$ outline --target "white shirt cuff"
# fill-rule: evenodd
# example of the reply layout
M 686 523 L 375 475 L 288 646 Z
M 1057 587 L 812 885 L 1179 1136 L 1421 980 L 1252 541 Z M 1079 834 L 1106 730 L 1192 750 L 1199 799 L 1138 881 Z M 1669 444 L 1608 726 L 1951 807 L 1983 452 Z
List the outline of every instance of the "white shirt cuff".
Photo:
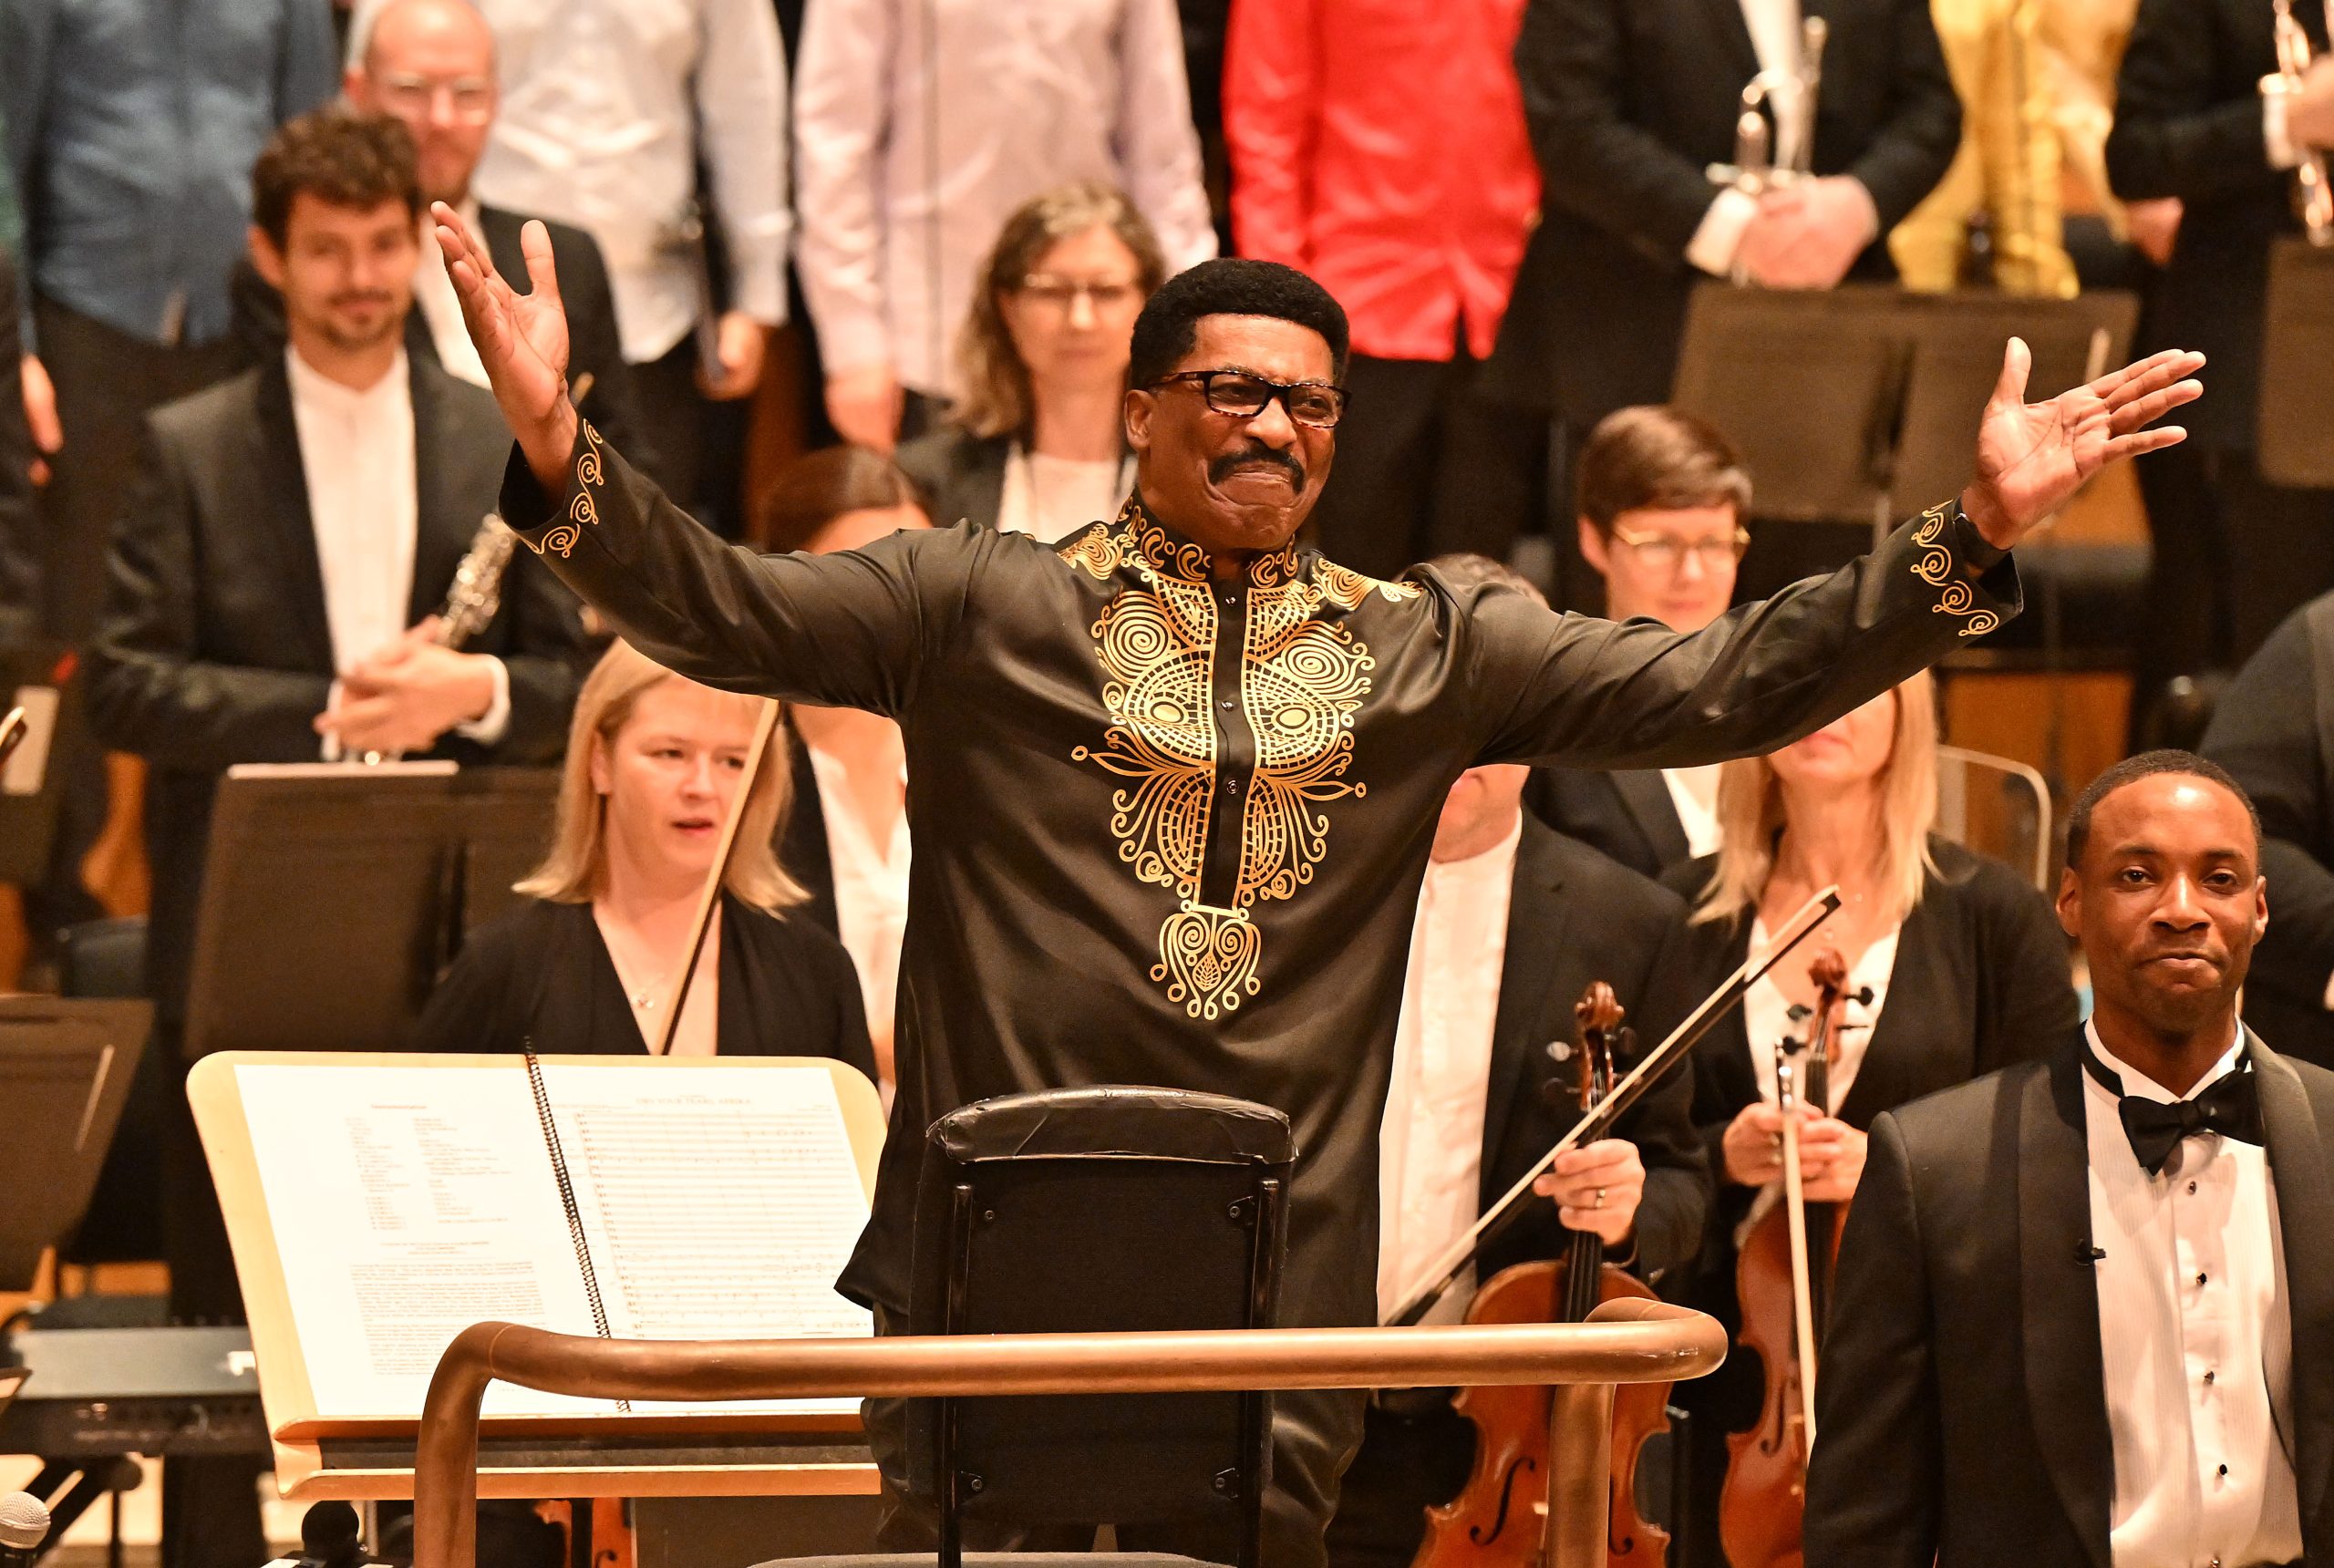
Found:
M 2264 78 L 2261 86 L 2264 139 L 2269 167 L 2277 170 L 2293 170 L 2301 162 L 2299 153 L 2293 144 L 2288 127 L 2288 96 L 2282 77 L 2272 76 Z
M 488 660 L 493 690 L 488 708 L 480 717 L 455 726 L 455 734 L 488 747 L 499 743 L 507 730 L 511 711 L 510 686 L 507 667 L 501 659 L 490 656 Z
M 1701 271 L 1720 278 L 1730 276 L 1742 236 L 1759 210 L 1755 198 L 1730 187 L 1718 192 L 1684 252 L 1686 261 Z

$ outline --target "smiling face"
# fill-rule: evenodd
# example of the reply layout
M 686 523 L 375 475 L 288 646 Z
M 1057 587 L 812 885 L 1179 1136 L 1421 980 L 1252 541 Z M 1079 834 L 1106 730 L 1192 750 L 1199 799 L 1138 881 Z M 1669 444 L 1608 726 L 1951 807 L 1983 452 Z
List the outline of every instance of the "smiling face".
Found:
M 2064 871 L 2057 907 L 2063 929 L 2080 940 L 2088 961 L 2099 1013 L 2164 1038 L 2193 1037 L 2232 1021 L 2253 948 L 2266 928 L 2268 911 L 2255 830 L 2244 802 L 2218 782 L 2188 773 L 2145 774 L 2100 799 L 2093 809 L 2081 863 Z
M 1197 382 L 1172 381 L 1127 393 L 1128 441 L 1138 455 L 1138 484 L 1143 499 L 1161 521 L 1213 553 L 1271 552 L 1285 544 L 1309 513 L 1329 472 L 1335 448 L 1335 431 L 1296 424 L 1280 398 L 1269 399 L 1259 413 L 1246 418 L 1213 411 Z M 1196 322 L 1193 346 L 1173 371 L 1241 370 L 1276 383 L 1333 382 L 1335 366 L 1329 344 L 1309 327 L 1275 317 L 1215 315 Z
M 255 268 L 284 295 L 287 330 L 296 346 L 314 343 L 339 353 L 356 353 L 398 335 L 409 306 L 419 243 L 416 217 L 400 201 L 387 201 L 367 209 L 339 205 L 303 191 L 293 197 L 281 248 L 259 227 L 250 231 Z
M 665 882 L 700 881 L 709 872 L 754 736 L 756 717 L 754 701 L 673 676 L 641 691 L 627 719 L 611 737 L 595 744 L 591 763 L 593 786 L 606 800 L 605 840 L 612 876 L 640 873 Z

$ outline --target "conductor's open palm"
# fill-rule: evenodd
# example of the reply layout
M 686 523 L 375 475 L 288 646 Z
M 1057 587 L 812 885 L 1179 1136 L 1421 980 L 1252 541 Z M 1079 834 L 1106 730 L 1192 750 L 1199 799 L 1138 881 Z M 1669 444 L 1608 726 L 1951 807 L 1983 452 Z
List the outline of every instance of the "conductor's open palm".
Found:
M 2027 344 L 2014 336 L 2008 345 L 2001 376 L 1985 410 L 1978 438 L 1974 480 L 1963 497 L 1964 508 L 1989 542 L 2006 550 L 2069 500 L 2086 481 L 2111 462 L 2178 443 L 2186 434 L 2180 427 L 2148 428 L 2164 414 L 2203 395 L 2200 383 L 2187 378 L 2205 362 L 2203 354 L 2166 350 L 2041 403 L 2024 401 L 2031 358 Z
M 436 202 L 431 209 L 436 232 L 470 335 L 503 415 L 540 476 L 548 458 L 554 471 L 563 464 L 573 441 L 575 415 L 566 395 L 569 335 L 547 231 L 542 222 L 530 220 L 522 230 L 522 242 L 531 292 L 521 295 L 497 273 L 484 246 L 468 233 L 450 207 Z

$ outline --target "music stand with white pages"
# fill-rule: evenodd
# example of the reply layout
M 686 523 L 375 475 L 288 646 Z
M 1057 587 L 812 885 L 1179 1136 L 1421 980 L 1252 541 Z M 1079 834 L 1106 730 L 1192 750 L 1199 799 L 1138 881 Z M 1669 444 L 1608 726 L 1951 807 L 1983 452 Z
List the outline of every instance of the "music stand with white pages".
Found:
M 453 1335 L 484 1319 L 616 1337 L 741 1338 L 872 1334 L 869 1315 L 831 1289 L 867 1218 L 884 1124 L 875 1088 L 856 1069 L 823 1057 L 681 1058 L 222 1052 L 195 1064 L 188 1088 L 227 1226 L 250 1324 L 280 1488 L 295 1500 L 409 1498 L 415 1436 L 429 1377 Z M 486 1402 L 480 1495 L 526 1497 L 869 1494 L 876 1488 L 853 1401 L 693 1406 L 577 1400 L 498 1384 Z

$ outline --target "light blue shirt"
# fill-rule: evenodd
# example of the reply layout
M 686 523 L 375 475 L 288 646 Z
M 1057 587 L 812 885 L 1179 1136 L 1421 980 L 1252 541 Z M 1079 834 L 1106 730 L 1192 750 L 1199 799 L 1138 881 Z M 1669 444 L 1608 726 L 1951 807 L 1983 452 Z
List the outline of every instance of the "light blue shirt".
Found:
M 0 116 L 23 222 L 25 272 L 37 294 L 126 334 L 152 343 L 209 343 L 229 331 L 229 271 L 245 247 L 252 164 L 281 122 L 328 101 L 338 86 L 329 0 L 0 0 Z

